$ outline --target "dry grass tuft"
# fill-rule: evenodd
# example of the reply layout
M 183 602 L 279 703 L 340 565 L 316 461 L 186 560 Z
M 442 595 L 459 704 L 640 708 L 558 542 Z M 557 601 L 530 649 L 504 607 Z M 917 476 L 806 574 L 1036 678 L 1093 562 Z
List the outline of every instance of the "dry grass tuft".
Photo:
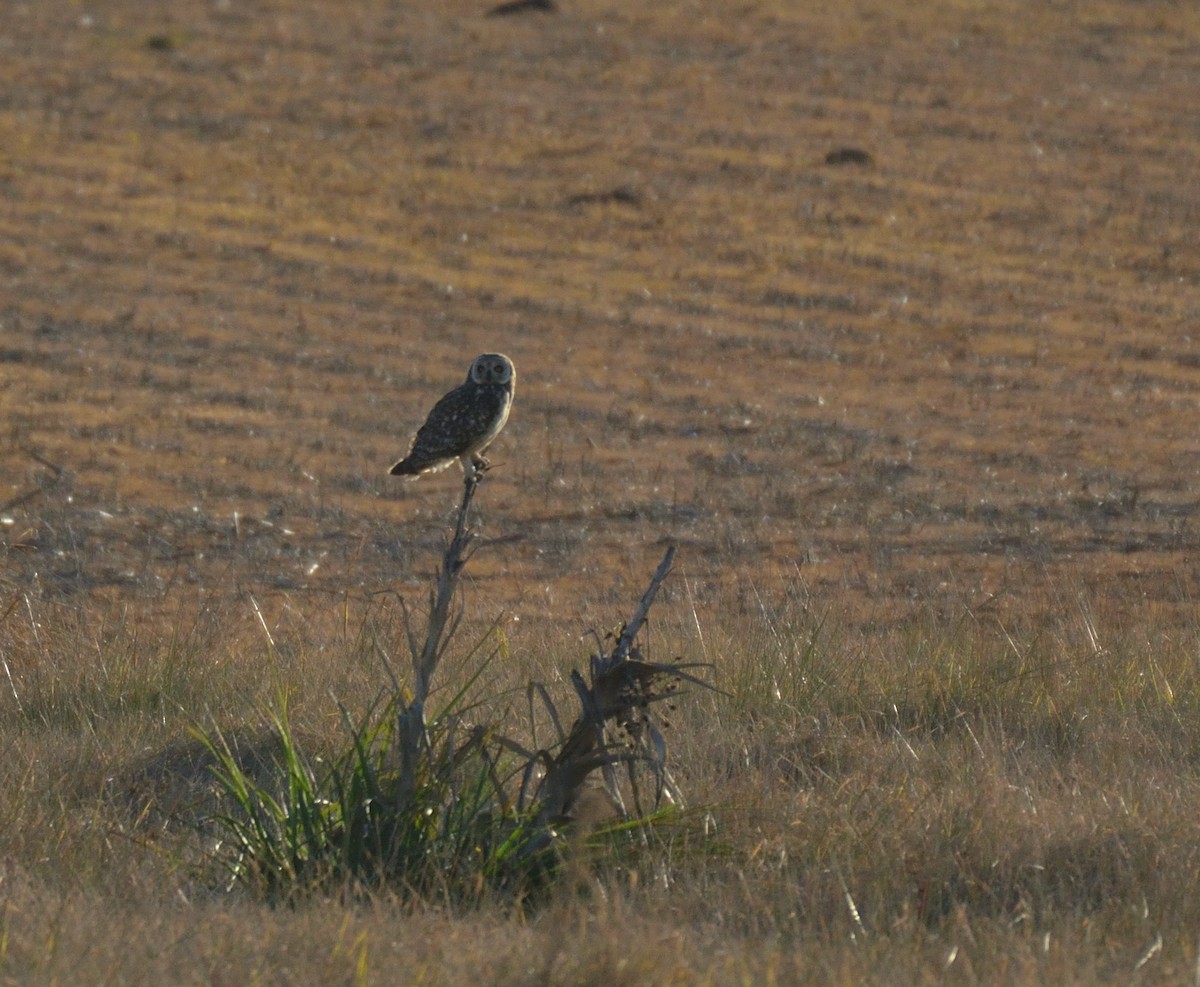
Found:
M 549 746 L 538 748 L 514 738 L 509 724 L 478 719 L 477 710 L 489 697 L 491 655 L 472 647 L 458 664 L 461 683 L 434 707 L 430 701 L 443 690 L 438 672 L 464 619 L 459 588 L 478 546 L 469 515 L 485 466 L 466 474 L 462 499 L 433 582 L 422 628 L 402 600 L 403 630 L 412 667 L 402 679 L 381 652 L 387 682 L 364 715 L 338 704 L 346 734 L 333 750 L 314 749 L 290 724 L 288 691 L 281 687 L 267 712 L 268 744 L 238 745 L 217 726 L 196 731 L 203 750 L 170 755 L 141 774 L 162 777 L 174 762 L 191 775 L 202 764 L 215 780 L 220 797 L 199 828 L 217 832 L 213 857 L 232 879 L 268 901 L 288 901 L 337 889 L 351 898 L 367 893 L 443 899 L 455 908 L 495 892 L 516 903 L 556 882 L 566 841 L 579 847 L 601 819 L 592 805 L 602 801 L 592 775 L 602 774 L 608 805 L 620 814 L 611 831 L 636 830 L 644 843 L 651 827 L 679 823 L 669 808 L 683 808 L 682 794 L 667 763 L 667 747 L 655 705 L 675 696 L 681 683 L 705 686 L 685 665 L 647 662 L 635 642 L 675 556 L 669 547 L 631 619 L 615 637 L 611 654 L 591 657 L 590 683 L 575 669 L 570 675 L 581 710 L 569 732 L 564 733 L 557 708 L 543 684 L 529 684 L 531 721 L 535 694 L 541 698 L 558 734 Z M 619 774 L 625 777 L 633 805 L 627 810 Z
M 201 822 L 218 804 L 204 751 L 180 735 L 193 717 L 180 701 L 205 695 L 249 773 L 267 783 L 281 754 L 278 740 L 248 729 L 281 681 L 295 692 L 293 731 L 311 751 L 335 751 L 340 733 L 329 698 L 304 689 L 314 658 L 298 653 L 259 683 L 262 647 L 249 648 L 232 611 L 191 639 L 221 671 L 215 680 L 197 676 L 198 656 L 173 637 L 107 635 L 89 674 L 50 676 L 28 652 L 33 632 L 8 614 L 4 650 L 27 715 L 5 718 L 7 804 L 0 823 L 9 855 L 3 890 L 7 972 L 23 982 L 48 981 L 81 962 L 98 963 L 136 981 L 221 962 L 232 977 L 263 969 L 302 980 L 383 976 L 403 954 L 434 984 L 485 971 L 499 983 L 645 978 L 718 983 L 734 978 L 920 980 L 951 971 L 968 981 L 1098 983 L 1125 976 L 1161 937 L 1139 974 L 1150 982 L 1178 980 L 1195 963 L 1199 723 L 1193 636 L 1162 640 L 1136 627 L 1066 619 L 1025 638 L 967 618 L 949 626 L 921 619 L 869 640 L 852 633 L 802 593 L 762 599 L 758 617 L 696 628 L 688 598 L 678 593 L 660 604 L 656 647 L 679 653 L 708 649 L 728 696 L 700 691 L 660 725 L 671 745 L 673 770 L 695 807 L 644 847 L 585 827 L 570 882 L 522 920 L 498 900 L 433 912 L 380 889 L 354 905 L 319 895 L 285 910 L 263 910 L 242 896 L 216 895 L 194 867 L 211 851 L 216 833 Z M 47 652 L 79 655 L 96 648 L 95 620 L 69 620 L 66 610 L 46 606 L 34 612 Z M 497 688 L 554 656 L 512 653 L 510 669 L 497 668 Z M 157 700 L 119 703 L 105 683 L 125 654 L 121 692 Z M 196 664 L 166 677 L 162 658 L 171 644 Z M 112 950 L 114 927 L 159 949 Z M 444 669 L 451 694 L 473 675 L 452 663 Z M 352 689 L 343 702 L 362 709 L 370 694 Z M 547 687 L 563 702 L 572 691 L 564 681 Z M 566 950 L 562 924 L 580 931 Z M 502 690 L 490 707 L 505 709 Z

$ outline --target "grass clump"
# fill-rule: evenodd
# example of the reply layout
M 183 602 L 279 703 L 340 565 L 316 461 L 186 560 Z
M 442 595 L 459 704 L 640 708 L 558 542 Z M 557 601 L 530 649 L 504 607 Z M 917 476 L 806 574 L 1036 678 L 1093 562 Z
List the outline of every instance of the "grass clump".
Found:
M 541 684 L 529 685 L 531 718 L 539 696 L 554 727 L 554 740 L 548 748 L 533 749 L 494 723 L 471 721 L 483 709 L 479 692 L 492 657 L 508 645 L 496 627 L 496 651 L 483 655 L 484 638 L 467 655 L 477 666 L 449 700 L 431 710 L 436 674 L 463 616 L 454 604 L 460 576 L 476 547 L 467 516 L 479 478 L 468 476 L 455 526 L 434 582 L 423 634 L 406 608 L 404 625 L 411 662 L 411 680 L 403 684 L 385 660 L 388 684 L 374 705 L 359 719 L 339 703 L 345 746 L 326 757 L 311 751 L 289 721 L 287 692 L 280 691 L 267 716 L 276 754 L 265 770 L 248 762 L 218 728 L 197 733 L 213 757 L 224 806 L 213 818 L 221 834 L 215 854 L 233 880 L 269 898 L 287 898 L 319 889 L 344 888 L 354 893 L 389 888 L 408 894 L 462 902 L 496 891 L 525 896 L 555 877 L 571 832 L 595 822 L 598 789 L 620 823 L 612 829 L 642 835 L 683 807 L 683 797 L 667 765 L 667 746 L 652 707 L 675 694 L 682 681 L 704 684 L 683 665 L 646 661 L 635 643 L 659 588 L 669 572 L 675 549 L 668 550 L 630 622 L 603 641 L 612 648 L 591 657 L 589 678 L 575 670 L 571 677 L 581 711 L 566 731 L 556 705 Z

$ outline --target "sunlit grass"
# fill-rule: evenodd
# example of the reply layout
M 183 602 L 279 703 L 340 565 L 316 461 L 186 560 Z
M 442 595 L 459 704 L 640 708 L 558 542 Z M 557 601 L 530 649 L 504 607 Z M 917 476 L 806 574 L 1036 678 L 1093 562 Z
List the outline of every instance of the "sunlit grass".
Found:
M 627 935 L 642 970 L 735 970 L 754 977 L 791 968 L 790 950 L 762 952 L 757 942 L 790 943 L 821 969 L 921 978 L 941 965 L 965 965 L 983 979 L 1020 983 L 1070 969 L 1068 982 L 1095 983 L 1125 972 L 1161 937 L 1151 960 L 1164 979 L 1194 963 L 1195 881 L 1200 876 L 1196 760 L 1200 745 L 1194 637 L 1164 638 L 1137 624 L 1108 625 L 1087 613 L 1067 614 L 1027 639 L 966 616 L 945 625 L 919 619 L 873 641 L 860 640 L 804 593 L 764 600 L 758 615 L 688 633 L 687 597 L 676 595 L 654 647 L 689 655 L 703 642 L 727 696 L 692 694 L 670 718 L 666 739 L 693 806 L 690 820 L 660 827 L 653 846 L 613 857 L 592 837 L 561 890 L 526 916 L 529 927 L 498 954 L 516 964 L 520 949 L 549 947 L 549 909 L 576 924 L 605 913 L 611 936 Z M 169 627 L 130 640 L 114 628 L 100 648 L 91 629 L 106 611 L 93 603 L 82 622 L 43 602 L 30 601 L 39 636 L 56 653 L 94 656 L 86 674 L 50 675 L 50 652 L 38 652 L 27 613 L 10 612 L 4 625 L 5 654 L 24 713 L 9 709 L 3 728 L 8 796 L 0 822 L 9 852 L 6 964 L 16 977 L 59 969 L 82 949 L 104 953 L 100 928 L 77 917 L 49 953 L 38 927 L 51 898 L 63 897 L 64 915 L 99 908 L 130 928 L 158 927 L 180 963 L 183 927 L 227 909 L 260 930 L 266 944 L 306 936 L 308 954 L 334 948 L 336 928 L 351 922 L 375 952 L 387 913 L 406 910 L 412 889 L 372 896 L 312 940 L 310 917 L 343 907 L 321 898 L 286 912 L 251 912 L 241 893 L 221 893 L 219 874 L 201 864 L 217 833 L 205 819 L 219 809 L 219 777 L 238 761 L 260 785 L 286 764 L 292 800 L 325 769 L 287 744 L 295 736 L 313 751 L 336 750 L 346 720 L 366 713 L 370 677 L 354 654 L 361 630 L 323 649 L 322 663 L 348 658 L 346 689 L 314 690 L 303 679 L 316 665 L 298 653 L 264 673 L 261 635 L 249 620 L 232 637 Z M 429 960 L 445 970 L 464 969 L 467 930 L 503 923 L 504 905 L 489 896 L 447 922 L 445 947 Z M 682 952 L 654 952 L 641 918 L 649 910 L 706 932 Z M 238 746 L 182 755 L 199 704 L 206 703 Z M 270 739 L 260 728 L 277 688 L 293 689 L 302 702 Z M 612 973 L 620 959 L 599 942 L 573 950 L 569 963 Z M 136 951 L 111 962 L 131 971 L 165 961 Z M 102 903 L 122 888 L 146 896 L 148 912 L 129 899 L 115 909 Z M 550 656 L 512 654 L 519 668 L 545 667 Z M 174 887 L 190 903 L 158 907 Z M 521 674 L 498 669 L 494 687 Z M 314 610 L 310 628 L 327 620 Z

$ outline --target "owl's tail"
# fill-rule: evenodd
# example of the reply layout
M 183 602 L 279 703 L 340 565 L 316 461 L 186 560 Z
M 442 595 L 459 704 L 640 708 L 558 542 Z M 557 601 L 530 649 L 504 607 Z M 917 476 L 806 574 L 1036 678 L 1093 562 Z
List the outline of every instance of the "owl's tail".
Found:
M 421 470 L 415 466 L 406 458 L 399 461 L 392 466 L 388 471 L 389 475 L 410 476 L 415 476 L 420 474 Z

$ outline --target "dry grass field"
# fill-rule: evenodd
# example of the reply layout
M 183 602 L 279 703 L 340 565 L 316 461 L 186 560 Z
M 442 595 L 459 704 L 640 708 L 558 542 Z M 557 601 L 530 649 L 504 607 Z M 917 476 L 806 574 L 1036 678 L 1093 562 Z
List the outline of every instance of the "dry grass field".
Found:
M 0 935 L 0 983 L 211 984 L 1200 983 L 1200 622 L 1194 610 L 1200 530 L 1200 7 L 1164 0 L 746 2 L 559 0 L 559 9 L 487 17 L 488 2 L 11 0 L 0 23 Z M 687 696 L 669 738 L 686 792 L 712 819 L 642 864 L 606 867 L 536 911 L 387 896 L 276 909 L 215 887 L 202 868 L 207 779 L 189 730 L 211 722 L 251 742 L 279 692 L 314 744 L 338 737 L 337 703 L 368 704 L 399 633 L 399 597 L 420 604 L 460 488 L 456 471 L 406 484 L 384 475 L 429 407 L 483 350 L 505 351 L 519 368 L 515 407 L 478 500 L 481 533 L 498 541 L 471 561 L 463 641 L 503 652 L 486 700 L 498 715 L 519 716 L 530 677 L 556 688 L 589 651 L 581 635 L 625 618 L 668 542 L 681 550 L 650 631 L 652 653 L 714 662 L 714 681 L 731 695 Z

